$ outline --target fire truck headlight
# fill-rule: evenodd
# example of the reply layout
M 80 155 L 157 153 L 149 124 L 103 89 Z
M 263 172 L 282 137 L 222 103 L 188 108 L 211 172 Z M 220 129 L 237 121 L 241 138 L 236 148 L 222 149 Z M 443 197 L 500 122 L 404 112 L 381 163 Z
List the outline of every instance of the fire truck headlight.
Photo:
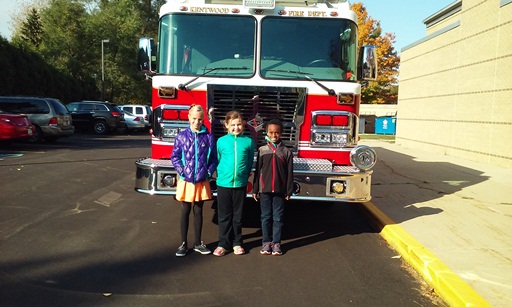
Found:
M 162 182 L 165 186 L 170 187 L 175 187 L 177 183 L 176 176 L 177 175 L 173 175 L 169 174 L 170 175 L 165 175 L 163 179 L 162 178 Z
M 172 138 L 176 137 L 179 132 L 179 128 L 175 127 L 168 127 L 163 129 L 163 136 L 166 138 Z
M 314 142 L 317 143 L 330 143 L 331 141 L 331 133 L 315 133 L 314 136 Z
M 299 182 L 295 180 L 294 179 L 293 188 L 293 195 L 299 195 L 301 190 L 301 186 Z
M 353 165 L 362 170 L 369 170 L 375 166 L 377 159 L 377 155 L 374 149 L 368 146 L 361 145 L 352 149 L 350 155 L 350 160 Z
M 347 135 L 344 133 L 333 133 L 332 136 L 332 141 L 334 144 L 341 145 L 345 145 L 347 142 Z
M 336 194 L 343 194 L 345 191 L 346 187 L 346 183 L 343 181 L 333 181 L 331 185 L 331 191 L 335 193 Z
M 317 145 L 321 145 L 333 147 L 341 147 L 347 144 L 347 135 L 346 133 L 338 132 L 313 132 L 313 143 Z

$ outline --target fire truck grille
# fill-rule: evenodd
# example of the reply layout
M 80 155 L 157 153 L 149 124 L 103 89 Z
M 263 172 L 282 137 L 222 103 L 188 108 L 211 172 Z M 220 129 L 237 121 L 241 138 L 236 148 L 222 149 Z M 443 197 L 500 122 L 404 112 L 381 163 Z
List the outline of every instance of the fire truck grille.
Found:
M 219 85 L 208 85 L 208 109 L 213 108 L 212 131 L 216 139 L 226 134 L 224 127 L 224 122 L 225 116 L 229 111 L 236 110 L 240 112 L 247 123 L 243 134 L 253 137 L 256 141 L 258 147 L 265 144 L 265 125 L 270 119 L 277 118 L 283 123 L 283 132 L 281 137 L 287 147 L 296 152 L 298 144 L 299 128 L 302 123 L 304 116 L 304 106 L 306 94 L 306 88 L 284 87 L 265 87 L 243 86 Z

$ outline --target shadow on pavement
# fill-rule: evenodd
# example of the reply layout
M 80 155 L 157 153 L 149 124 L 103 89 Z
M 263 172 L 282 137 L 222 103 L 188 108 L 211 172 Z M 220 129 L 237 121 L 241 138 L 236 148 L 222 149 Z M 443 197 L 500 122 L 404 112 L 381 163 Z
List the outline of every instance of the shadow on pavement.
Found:
M 1 282 L 2 293 L 11 298 L 21 284 L 38 287 L 100 293 L 115 291 L 125 293 L 165 293 L 169 286 L 169 273 L 180 276 L 181 284 L 172 285 L 173 293 L 178 293 L 185 287 L 192 287 L 195 281 L 186 279 L 184 271 L 190 269 L 191 265 L 207 261 L 202 255 L 187 255 L 185 262 L 173 255 L 178 231 L 180 206 L 153 207 L 142 210 L 139 203 L 156 202 L 164 197 L 155 197 L 148 201 L 148 196 L 134 192 L 131 183 L 133 179 L 133 163 L 118 163 L 116 167 L 121 177 L 102 188 L 125 196 L 125 200 L 117 206 L 109 207 L 95 206 L 94 197 L 84 194 L 84 183 L 66 186 L 67 190 L 74 188 L 76 197 L 71 203 L 85 203 L 97 210 L 61 219 L 45 211 L 24 232 L 2 242 L 4 249 L 0 270 L 5 277 Z M 412 156 L 378 147 L 379 160 L 374 171 L 373 180 L 373 202 L 380 207 L 386 207 L 396 213 L 393 217 L 396 223 L 428 215 L 440 213 L 441 209 L 430 207 L 427 202 L 437 199 L 488 179 L 481 172 L 444 162 L 434 162 L 422 161 Z M 322 248 L 336 248 L 331 244 L 334 238 L 344 238 L 340 244 L 344 249 L 349 237 L 379 232 L 361 215 L 362 205 L 355 203 L 313 202 L 291 200 L 286 203 L 285 224 L 283 231 L 283 248 L 285 252 L 305 247 L 315 252 L 319 242 L 328 242 Z M 72 149 L 83 150 L 77 158 L 81 159 L 98 157 L 95 148 L 109 148 L 120 151 L 115 153 L 116 160 L 126 149 L 149 148 L 150 140 L 148 136 L 142 135 L 134 139 L 119 135 L 100 137 L 89 135 L 76 135 L 69 139 L 70 144 L 64 139 L 54 144 L 23 144 L 14 146 L 45 148 L 68 146 Z M 259 205 L 250 201 L 245 204 L 244 221 L 244 238 L 246 250 L 257 254 L 261 245 L 260 216 Z M 209 235 L 205 239 L 210 249 L 215 246 L 218 233 L 210 212 L 205 217 L 205 229 L 209 229 Z M 196 274 L 208 274 L 215 271 L 205 264 L 202 271 Z M 12 203 L 11 206 L 31 208 L 20 198 L 20 203 Z M 152 289 L 144 289 L 144 279 L 150 277 Z M 358 238 L 347 247 L 357 251 Z M 161 220 L 165 215 L 165 223 L 154 224 L 150 222 Z M 48 203 L 44 209 L 48 211 L 53 203 Z M 65 164 L 60 173 L 67 174 Z M 165 198 L 165 202 L 171 203 L 171 199 Z M 46 159 L 55 159 L 53 154 Z M 22 210 L 21 217 L 28 213 Z
M 423 161 L 415 157 L 379 147 L 375 147 L 378 157 L 372 178 L 372 202 L 386 213 L 390 212 L 395 223 L 399 223 L 427 215 L 439 214 L 442 209 L 429 206 L 427 202 L 458 192 L 467 187 L 480 183 L 489 179 L 482 172 L 446 162 Z
M 361 208 L 358 204 L 350 203 L 320 202 L 313 202 L 290 200 L 285 203 L 285 213 L 283 230 L 282 235 L 282 245 L 284 252 L 297 248 L 346 235 L 354 235 L 364 233 L 376 233 L 376 231 L 368 222 L 361 213 Z M 253 250 L 259 252 L 262 243 L 262 239 L 259 202 L 258 204 L 253 200 L 246 200 L 244 207 L 243 227 L 247 230 L 249 228 L 254 230 L 252 233 L 243 235 L 245 251 Z
M 0 147 L 0 155 L 5 154 L 14 154 L 22 152 L 28 153 L 33 151 L 42 150 L 68 149 L 73 150 L 103 149 L 116 148 L 132 148 L 140 146 L 147 146 L 149 150 L 151 146 L 151 137 L 147 132 L 143 133 L 142 132 L 129 135 L 125 134 L 119 134 L 115 133 L 104 135 L 84 134 L 76 133 L 71 136 L 61 138 L 54 142 L 48 142 L 44 141 L 40 143 L 22 142 L 12 143 L 8 145 Z

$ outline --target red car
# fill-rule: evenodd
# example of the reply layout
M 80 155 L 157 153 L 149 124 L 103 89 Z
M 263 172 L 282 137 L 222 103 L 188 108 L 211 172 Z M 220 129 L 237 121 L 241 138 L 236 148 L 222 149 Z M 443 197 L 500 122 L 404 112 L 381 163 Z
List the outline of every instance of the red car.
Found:
M 16 140 L 28 140 L 34 137 L 35 126 L 32 125 L 29 119 L 26 115 L 15 114 L 5 113 L 0 110 L 0 141 L 5 142 Z

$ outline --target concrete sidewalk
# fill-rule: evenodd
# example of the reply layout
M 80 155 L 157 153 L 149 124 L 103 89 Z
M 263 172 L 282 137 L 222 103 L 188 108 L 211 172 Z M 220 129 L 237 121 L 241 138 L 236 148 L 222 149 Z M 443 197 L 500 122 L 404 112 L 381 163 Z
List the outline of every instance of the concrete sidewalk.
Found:
M 465 160 L 403 147 L 392 143 L 382 141 L 364 140 L 362 143 L 376 148 L 378 159 L 372 179 L 372 201 L 363 204 L 374 217 L 381 228 L 381 234 L 434 288 L 438 294 L 451 306 L 512 306 L 512 169 L 504 169 Z

